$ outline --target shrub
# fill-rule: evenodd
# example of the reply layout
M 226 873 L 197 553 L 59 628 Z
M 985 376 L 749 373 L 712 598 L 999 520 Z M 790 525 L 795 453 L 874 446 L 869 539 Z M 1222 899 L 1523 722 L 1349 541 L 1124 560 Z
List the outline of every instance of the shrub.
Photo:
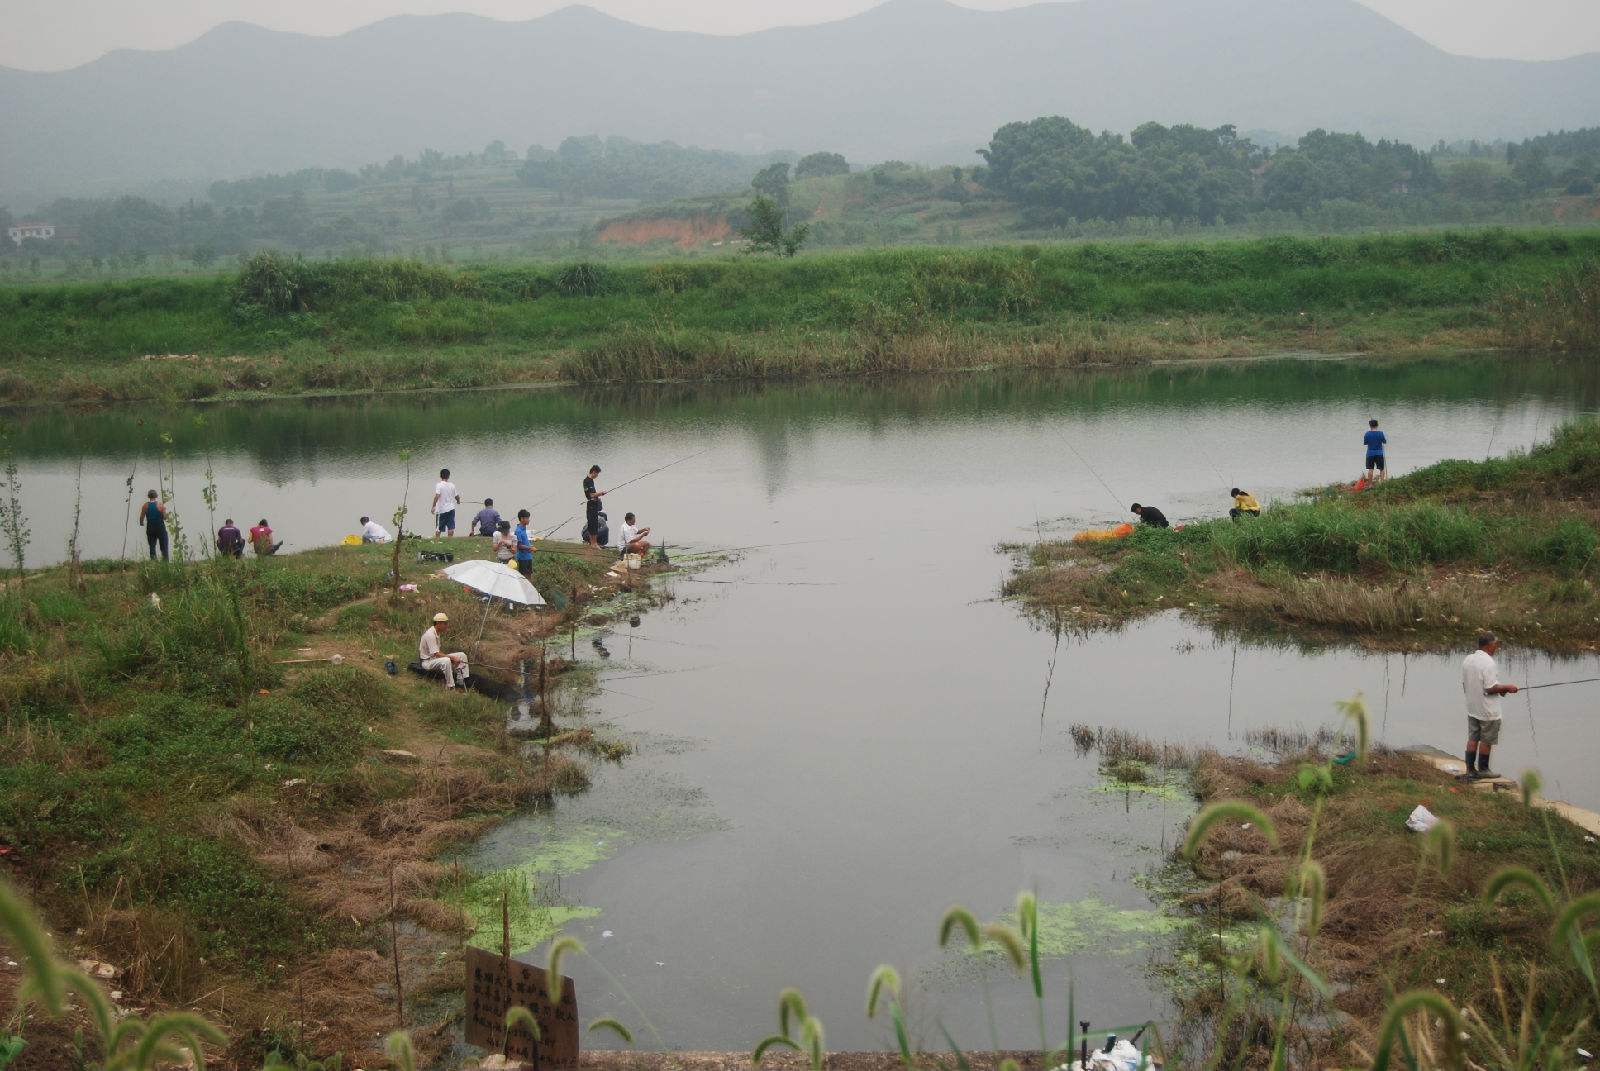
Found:
M 612 273 L 603 267 L 582 262 L 564 267 L 558 271 L 556 278 L 556 289 L 564 296 L 577 296 L 590 297 L 602 294 L 611 289 L 613 284 Z
M 272 250 L 265 250 L 252 255 L 242 267 L 230 294 L 231 304 L 245 315 L 256 309 L 271 315 L 303 310 L 305 306 L 304 261 Z
M 1593 559 L 1600 539 L 1590 525 L 1576 518 L 1569 517 L 1561 520 L 1531 545 L 1529 555 L 1533 561 L 1551 568 L 1567 576 L 1575 576 L 1582 572 Z

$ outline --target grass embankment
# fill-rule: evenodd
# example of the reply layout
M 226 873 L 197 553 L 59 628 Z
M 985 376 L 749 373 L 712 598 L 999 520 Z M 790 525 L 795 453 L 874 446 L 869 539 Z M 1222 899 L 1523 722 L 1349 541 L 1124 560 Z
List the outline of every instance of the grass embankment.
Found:
M 1490 231 L 1388 237 L 1004 246 L 969 250 L 920 249 L 802 256 L 788 261 L 741 258 L 687 263 L 451 268 L 401 261 L 304 262 L 263 256 L 235 276 L 0 288 L 0 400 L 23 402 L 205 397 L 532 383 L 747 378 L 965 369 L 993 365 L 1068 367 L 1179 357 L 1246 356 L 1281 350 L 1400 352 L 1523 343 L 1582 345 L 1564 325 L 1583 316 L 1582 287 L 1594 279 L 1600 234 Z M 1546 287 L 1572 301 L 1545 301 Z
M 401 573 L 421 590 L 392 596 L 386 586 L 390 547 L 336 547 L 278 558 L 174 564 L 94 562 L 77 582 L 64 566 L 9 580 L 0 597 L 0 829 L 14 872 L 61 933 L 81 932 L 81 952 L 112 963 L 127 1001 L 193 1007 L 230 1028 L 235 1062 L 257 1062 L 266 1050 L 370 1054 L 375 1028 L 394 1022 L 388 938 L 393 882 L 409 1003 L 432 987 L 460 986 L 440 954 L 471 928 L 459 905 L 462 873 L 435 860 L 438 853 L 515 808 L 587 785 L 583 762 L 562 751 L 531 762 L 505 736 L 506 703 L 449 691 L 404 670 L 431 615 L 443 608 L 457 624 L 446 645 L 470 647 L 481 607 L 455 583 L 429 578 L 408 540 L 401 555 Z M 587 608 L 576 603 L 565 613 L 497 614 L 486 635 L 485 662 L 507 661 Z M 580 590 L 601 579 L 611 560 L 563 543 L 537 554 L 535 582 L 546 592 Z M 486 553 L 486 541 L 455 540 L 457 556 Z M 402 667 L 393 678 L 383 670 L 386 657 Z
M 1266 816 L 1278 837 L 1276 847 L 1239 812 L 1214 823 L 1193 857 L 1194 871 L 1206 884 L 1185 899 L 1210 925 L 1193 945 L 1179 1008 L 1192 1033 L 1211 1035 L 1194 1046 L 1221 1066 L 1265 1066 L 1274 1041 L 1281 1041 L 1289 1067 L 1370 1066 L 1386 1015 L 1407 991 L 1433 991 L 1441 1001 L 1403 1019 L 1413 1060 L 1396 1059 L 1390 1066 L 1464 1066 L 1447 1056 L 1459 1039 L 1473 1068 L 1577 1067 L 1574 1047 L 1594 1048 L 1600 994 L 1585 977 L 1572 945 L 1552 931 L 1564 907 L 1600 887 L 1600 849 L 1577 827 L 1509 793 L 1464 786 L 1416 756 L 1377 752 L 1346 767 L 1327 763 L 1327 753 L 1291 752 L 1273 764 L 1204 753 L 1195 767 L 1194 783 L 1203 802 L 1242 800 Z M 1237 926 L 1256 923 L 1283 928 L 1282 946 L 1300 962 L 1267 954 Z M 1544 885 L 1551 902 L 1542 904 L 1526 882 L 1494 896 L 1495 873 L 1507 867 L 1523 867 Z M 1419 803 L 1443 820 L 1444 830 L 1426 836 L 1407 830 L 1405 819 Z M 1431 1008 L 1457 1013 L 1449 1026 Z M 1309 979 L 1325 981 L 1325 996 Z
M 1561 428 L 1550 441 L 1527 452 L 1487 461 L 1445 461 L 1356 494 L 1335 486 L 1307 502 L 1269 506 L 1259 518 L 1192 522 L 1180 530 L 1139 527 L 1126 539 L 1094 543 L 1048 542 L 1026 549 L 1006 589 L 1040 614 L 1089 626 L 1117 623 L 1162 609 L 1185 608 L 1243 625 L 1276 624 L 1319 635 L 1349 635 L 1366 644 L 1396 648 L 1457 647 L 1465 633 L 1489 627 L 1516 642 L 1553 650 L 1595 649 L 1600 615 L 1596 527 L 1600 520 L 1600 424 L 1582 423 Z

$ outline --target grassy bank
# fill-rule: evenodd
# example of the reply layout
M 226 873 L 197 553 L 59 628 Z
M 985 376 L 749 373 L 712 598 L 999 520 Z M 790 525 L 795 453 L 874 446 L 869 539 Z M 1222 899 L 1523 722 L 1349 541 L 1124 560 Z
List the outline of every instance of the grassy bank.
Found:
M 390 547 L 336 547 L 278 558 L 162 564 L 104 561 L 10 577 L 0 597 L 0 832 L 18 877 L 61 933 L 79 933 L 79 953 L 108 961 L 126 1002 L 193 1008 L 228 1027 L 233 1063 L 258 1063 L 266 1051 L 370 1054 L 373 1023 L 393 1022 L 390 926 L 402 928 L 405 984 L 411 996 L 460 985 L 458 964 L 441 958 L 472 925 L 458 904 L 459 869 L 438 862 L 438 853 L 518 807 L 583 788 L 603 743 L 580 731 L 566 748 L 535 762 L 504 736 L 507 705 L 476 694 L 452 693 L 405 670 L 428 619 L 441 608 L 458 624 L 446 646 L 471 647 L 481 606 L 454 583 L 430 578 L 407 544 L 401 556 L 402 578 L 421 585 L 416 593 L 389 592 Z M 496 618 L 479 653 L 478 674 L 508 677 L 506 664 L 591 605 Z M 552 594 L 600 583 L 610 561 L 574 545 L 552 545 L 536 558 L 535 582 Z M 456 554 L 486 551 L 484 541 L 456 540 Z
M 1176 606 L 1245 624 L 1279 624 L 1319 635 L 1351 636 L 1365 643 L 1399 647 L 1459 646 L 1462 635 L 1489 626 L 1520 643 L 1556 650 L 1593 649 L 1600 616 L 1596 525 L 1600 518 L 1600 424 L 1569 425 L 1529 452 L 1495 460 L 1442 462 L 1356 494 L 1335 486 L 1309 501 L 1269 507 L 1258 519 L 1202 521 L 1174 530 L 1139 527 L 1129 538 L 1096 543 L 1048 542 L 1020 552 L 1019 566 L 1006 588 L 1038 613 L 1090 625 L 1113 623 Z
M 1335 750 L 1281 740 L 1276 762 L 1203 754 L 1194 768 L 1194 785 L 1206 807 L 1194 821 L 1183 853 L 1201 884 L 1183 899 L 1209 926 L 1180 957 L 1180 1006 L 1189 1053 L 1212 1058 L 1204 1066 L 1379 1067 L 1378 1053 L 1388 1048 L 1394 1067 L 1577 1067 L 1576 1048 L 1594 1048 L 1600 993 L 1592 983 L 1594 937 L 1583 947 L 1583 918 L 1600 906 L 1600 852 L 1582 830 L 1536 805 L 1537 777 L 1524 774 L 1525 795 L 1463 786 L 1416 755 L 1374 751 L 1344 766 L 1328 761 Z M 1421 803 L 1441 820 L 1427 835 L 1408 831 L 1405 819 Z M 1576 942 L 1561 927 L 1571 905 Z
M 1405 350 L 1582 341 L 1540 319 L 1586 309 L 1582 301 L 1553 306 L 1541 295 L 1580 286 L 1600 252 L 1600 234 L 1490 231 L 1384 237 L 1004 246 L 969 250 L 918 249 L 806 256 L 785 261 L 738 258 L 675 263 L 455 268 L 401 261 L 299 261 L 263 256 L 235 276 L 0 288 L 0 399 L 17 402 L 477 386 L 559 380 L 580 382 L 832 375 L 951 369 L 997 364 L 1042 367 L 1181 356 L 1243 356 L 1277 350 Z

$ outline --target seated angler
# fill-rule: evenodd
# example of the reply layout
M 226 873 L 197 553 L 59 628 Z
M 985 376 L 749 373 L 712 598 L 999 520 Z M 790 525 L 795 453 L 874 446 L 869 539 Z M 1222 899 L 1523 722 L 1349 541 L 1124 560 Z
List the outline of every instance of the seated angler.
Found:
M 443 674 L 446 689 L 451 689 L 465 685 L 470 673 L 465 652 L 442 653 L 440 639 L 447 630 L 449 619 L 446 613 L 435 613 L 429 628 L 422 634 L 419 644 L 419 656 L 421 667 L 425 672 L 439 672 Z
M 625 514 L 624 523 L 620 532 L 620 542 L 624 553 L 644 555 L 649 552 L 651 545 L 647 539 L 651 532 L 651 528 L 637 526 L 635 513 L 630 512 Z

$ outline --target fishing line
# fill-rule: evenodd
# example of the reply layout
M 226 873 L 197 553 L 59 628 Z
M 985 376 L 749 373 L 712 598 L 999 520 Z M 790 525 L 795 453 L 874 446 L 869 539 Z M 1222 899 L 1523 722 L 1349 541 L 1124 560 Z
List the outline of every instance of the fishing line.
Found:
M 1061 633 L 1060 615 L 1058 610 L 1055 615 L 1054 636 L 1054 645 L 1051 657 L 1048 664 L 1047 674 L 1044 686 L 1040 711 L 1040 723 L 1041 741 L 1043 736 L 1046 711 L 1050 689 L 1053 681 L 1053 676 L 1059 654 Z
M 710 665 L 685 667 L 677 669 L 663 670 L 655 670 L 603 678 L 606 683 L 617 680 L 625 680 L 676 674 L 708 669 L 717 668 L 716 664 Z
M 1233 646 L 1230 673 L 1227 726 L 1227 739 L 1232 739 L 1232 724 L 1234 712 L 1234 698 L 1238 646 L 1236 642 Z
M 1492 427 L 1485 453 L 1485 459 L 1492 457 L 1492 450 L 1494 442 L 1497 436 L 1504 418 L 1506 409 L 1503 404 L 1499 409 L 1494 425 Z
M 1384 657 L 1383 670 L 1385 696 L 1381 735 L 1386 736 L 1390 702 L 1391 679 L 1390 674 L 1390 660 L 1387 653 Z
M 1531 688 L 1523 690 L 1527 692 L 1527 704 L 1531 737 L 1537 758 L 1542 758 L 1537 740 L 1537 732 L 1531 693 Z
M 693 577 L 680 577 L 680 582 L 726 585 L 773 586 L 840 586 L 840 582 L 832 581 L 800 581 L 733 579 L 708 579 Z
M 1122 512 L 1124 500 L 1116 494 L 1077 448 L 1073 444 L 1062 431 L 1052 428 L 1067 447 L 1114 500 L 1117 504 L 1118 512 Z

